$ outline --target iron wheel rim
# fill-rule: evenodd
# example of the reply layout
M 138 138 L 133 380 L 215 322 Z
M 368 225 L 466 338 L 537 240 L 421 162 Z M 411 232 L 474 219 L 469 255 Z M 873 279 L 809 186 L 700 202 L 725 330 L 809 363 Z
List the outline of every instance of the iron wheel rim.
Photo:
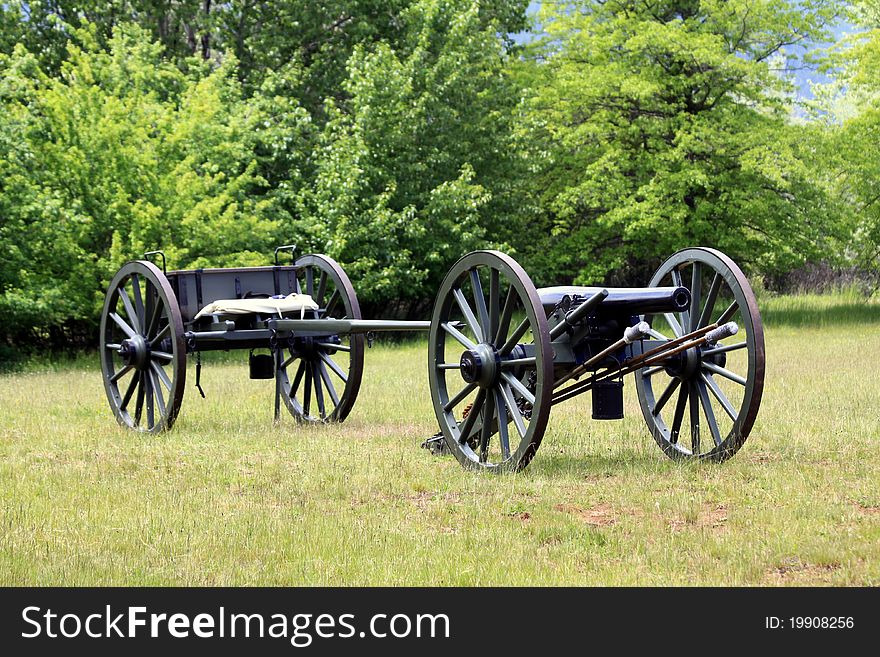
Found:
M 156 433 L 170 429 L 177 418 L 184 393 L 186 377 L 186 347 L 183 335 L 183 323 L 176 296 L 164 273 L 149 261 L 131 261 L 122 266 L 108 286 L 101 318 L 99 346 L 104 387 L 110 405 L 120 425 L 139 432 Z M 134 414 L 130 407 L 134 401 Z
M 290 414 L 299 422 L 308 423 L 341 422 L 349 415 L 356 401 L 363 375 L 364 347 L 363 334 L 331 336 L 340 342 L 316 341 L 307 345 L 299 338 L 293 339 L 304 348 L 288 345 L 279 352 L 276 371 L 282 399 Z M 310 254 L 296 260 L 297 291 L 311 296 L 320 306 L 319 311 L 306 311 L 305 316 L 310 318 L 323 317 L 333 318 L 362 319 L 359 303 L 350 279 L 339 264 L 329 256 Z M 345 354 L 345 360 L 340 364 L 341 354 Z M 330 403 L 334 408 L 327 412 Z
M 550 414 L 553 377 L 553 358 L 546 316 L 534 285 L 524 270 L 515 260 L 497 251 L 475 251 L 464 256 L 453 265 L 440 287 L 434 307 L 429 337 L 429 380 L 434 410 L 447 446 L 464 468 L 498 473 L 522 470 L 531 461 L 541 443 Z M 463 372 L 474 364 L 465 355 L 470 353 L 480 361 L 480 377 L 487 367 L 494 373 L 490 381 L 470 382 Z M 533 356 L 517 358 L 517 350 L 523 351 L 518 335 L 531 335 Z M 464 416 L 465 403 L 472 395 L 471 410 Z M 502 406 L 505 410 L 506 422 L 498 422 Z M 453 323 L 458 315 L 462 315 L 461 330 Z M 522 362 L 533 359 L 531 364 L 513 365 L 514 361 Z M 501 458 L 490 460 L 490 449 Z M 534 384 L 525 385 L 532 373 Z M 495 365 L 487 365 L 494 358 Z
M 669 276 L 673 284 L 684 284 L 696 298 L 688 312 L 672 315 L 684 332 L 695 330 L 712 322 L 721 323 L 732 320 L 737 322 L 740 332 L 716 346 L 696 350 L 694 370 L 690 375 L 674 376 L 661 367 L 645 368 L 635 371 L 636 388 L 641 410 L 655 441 L 668 456 L 678 459 L 724 461 L 737 452 L 751 433 L 759 409 L 763 391 L 765 364 L 764 333 L 755 295 L 744 273 L 728 256 L 714 249 L 701 247 L 679 251 L 665 261 L 651 279 L 649 286 L 659 286 Z M 742 351 L 747 357 L 747 365 L 732 368 L 716 362 L 722 353 L 726 359 Z M 691 437 L 689 449 L 680 442 L 686 409 Z M 665 386 L 658 385 L 654 377 L 662 372 L 668 377 Z M 647 315 L 642 318 L 653 326 L 656 316 Z M 667 312 L 667 323 L 674 335 L 680 333 L 668 321 Z M 737 386 L 743 391 L 731 401 Z M 731 303 L 719 305 L 718 300 L 732 299 Z M 670 403 L 677 395 L 674 412 Z M 662 418 L 672 416 L 671 423 Z M 703 421 L 707 430 L 702 432 Z

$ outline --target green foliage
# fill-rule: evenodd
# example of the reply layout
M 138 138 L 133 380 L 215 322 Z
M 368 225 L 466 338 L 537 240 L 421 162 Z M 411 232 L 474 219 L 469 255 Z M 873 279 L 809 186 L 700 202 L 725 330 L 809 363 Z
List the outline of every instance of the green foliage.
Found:
M 787 45 L 824 37 L 823 27 L 836 15 L 834 2 L 787 3 L 774 0 L 724 2 L 679 0 L 649 3 L 642 0 L 608 3 L 589 0 L 562 9 L 550 4 L 543 19 L 548 38 L 536 51 L 543 59 L 533 93 L 529 133 L 535 139 L 535 188 L 546 211 L 543 228 L 550 237 L 537 245 L 533 258 L 542 274 L 595 282 L 632 261 L 649 262 L 689 244 L 714 245 L 762 271 L 782 270 L 824 251 L 826 237 L 834 232 L 834 223 L 818 221 L 826 201 L 823 189 L 814 183 L 805 157 L 804 130 L 789 123 L 785 97 L 789 85 L 772 70 L 785 63 Z
M 818 99 L 813 108 L 824 127 L 821 143 L 831 175 L 830 183 L 850 214 L 852 229 L 847 251 L 850 259 L 859 267 L 876 271 L 880 269 L 880 156 L 877 146 L 880 129 L 880 1 L 864 0 L 856 4 L 853 20 L 863 28 L 834 48 L 832 65 L 837 67 L 835 79 L 818 90 Z
M 668 253 L 693 244 L 716 246 L 769 280 L 810 259 L 880 269 L 880 163 L 875 145 L 880 124 L 880 13 L 876 0 L 860 0 L 851 16 L 866 30 L 843 43 L 825 67 L 834 83 L 816 89 L 817 99 L 806 114 L 795 108 L 788 70 L 805 62 L 801 46 L 827 38 L 826 29 L 847 6 L 838 0 L 629 0 L 544 3 L 538 42 L 518 46 L 509 35 L 527 29 L 526 0 L 271 0 L 267 2 L 13 0 L 0 4 L 0 344 L 3 348 L 49 338 L 56 344 L 93 333 L 106 282 L 122 261 L 161 247 L 174 268 L 266 264 L 275 245 L 285 243 L 335 256 L 348 271 L 369 313 L 422 314 L 451 262 L 473 248 L 500 247 L 516 254 L 538 284 L 568 282 L 642 283 Z
M 289 101 L 274 110 L 262 102 L 244 101 L 232 57 L 214 70 L 193 66 L 187 74 L 163 59 L 161 45 L 151 42 L 141 28 L 129 26 L 117 29 L 106 51 L 99 47 L 92 31 L 80 30 L 68 46 L 68 57 L 56 78 L 44 75 L 35 58 L 21 47 L 0 61 L 3 77 L 0 89 L 0 137 L 5 145 L 0 165 L 0 210 L 4 219 L 0 236 L 10 255 L 0 270 L 0 304 L 6 318 L 0 330 L 7 339 L 45 330 L 72 320 L 90 327 L 96 318 L 106 282 L 122 262 L 153 248 L 164 248 L 173 264 L 181 266 L 260 264 L 284 234 L 278 200 L 267 178 L 297 182 L 290 172 L 302 158 L 300 136 L 308 130 L 308 116 Z
M 484 24 L 478 4 L 462 0 L 421 0 L 401 14 L 405 47 L 397 52 L 389 44 L 356 48 L 348 64 L 348 78 L 343 87 L 347 97 L 344 103 L 328 102 L 328 119 L 316 158 L 315 185 L 306 196 L 304 233 L 308 234 L 313 249 L 321 247 L 350 266 L 350 274 L 367 300 L 395 299 L 413 301 L 430 298 L 452 261 L 467 251 L 499 240 L 497 227 L 510 218 L 498 216 L 498 204 L 493 205 L 493 190 L 500 190 L 511 180 L 511 158 L 505 147 L 510 140 L 512 111 L 518 101 L 514 88 L 504 70 L 504 49 L 496 34 L 499 24 Z

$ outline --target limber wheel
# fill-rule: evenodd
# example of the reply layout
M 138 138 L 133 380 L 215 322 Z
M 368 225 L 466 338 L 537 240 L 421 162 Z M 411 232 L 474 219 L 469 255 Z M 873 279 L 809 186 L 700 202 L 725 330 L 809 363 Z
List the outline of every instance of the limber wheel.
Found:
M 662 364 L 637 370 L 635 376 L 638 397 L 643 414 L 655 440 L 669 457 L 723 461 L 735 454 L 751 432 L 760 405 L 763 389 L 765 358 L 763 328 L 754 293 L 741 269 L 723 253 L 709 248 L 689 248 L 674 254 L 658 270 L 650 281 L 650 286 L 683 285 L 690 289 L 692 300 L 689 312 L 643 317 L 656 330 L 669 339 L 714 323 L 736 322 L 740 330 L 737 334 L 718 343 L 690 349 Z
M 546 316 L 532 281 L 516 261 L 498 251 L 479 251 L 468 254 L 455 263 L 441 285 L 434 307 L 429 338 L 429 379 L 434 409 L 447 446 L 465 468 L 496 472 L 516 471 L 525 467 L 538 449 L 549 419 L 553 377 L 553 359 Z
M 364 335 L 344 335 L 328 334 L 317 336 L 295 336 L 285 350 L 281 352 L 276 374 L 284 403 L 293 417 L 302 422 L 316 422 L 343 421 L 354 406 L 362 378 L 364 354 Z M 336 261 L 326 255 L 305 255 L 295 262 L 298 290 L 312 297 L 320 308 L 316 311 L 306 311 L 305 318 L 362 319 L 360 306 L 348 276 Z
M 100 335 L 100 356 L 105 389 L 111 408 L 120 424 L 135 430 L 154 433 L 171 428 L 178 414 L 183 396 L 186 373 L 186 353 L 182 321 L 177 299 L 165 275 L 154 264 L 144 261 L 133 261 L 125 264 L 116 274 L 109 285 L 101 318 Z

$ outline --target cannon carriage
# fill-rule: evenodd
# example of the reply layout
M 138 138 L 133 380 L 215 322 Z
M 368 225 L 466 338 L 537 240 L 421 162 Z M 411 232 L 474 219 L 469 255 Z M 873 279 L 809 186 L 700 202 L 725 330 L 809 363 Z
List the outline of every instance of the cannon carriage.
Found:
M 610 288 L 567 286 L 536 289 L 526 272 L 512 258 L 497 252 L 477 252 L 466 255 L 453 266 L 441 286 L 434 309 L 429 339 L 429 377 L 434 407 L 441 431 L 427 446 L 453 453 L 465 467 L 496 472 L 525 468 L 540 446 L 553 406 L 590 391 L 592 398 L 592 419 L 607 420 L 623 418 L 623 376 L 632 373 L 641 410 L 650 432 L 665 454 L 673 458 L 723 460 L 735 454 L 750 433 L 762 398 L 764 370 L 763 329 L 754 294 L 742 270 L 725 255 L 708 247 L 681 250 L 663 263 L 645 288 Z
M 552 406 L 588 392 L 592 394 L 592 417 L 598 421 L 623 418 L 623 379 L 632 373 L 642 414 L 656 443 L 672 458 L 724 460 L 734 454 L 750 434 L 761 400 L 764 371 L 763 329 L 754 294 L 740 268 L 722 253 L 708 248 L 685 249 L 668 258 L 644 289 L 562 286 L 537 289 L 517 261 L 495 250 L 468 253 L 453 265 L 440 287 L 430 321 L 364 320 L 350 279 L 336 262 L 324 255 L 306 255 L 287 265 L 278 264 L 279 246 L 273 267 L 168 271 L 145 260 L 126 263 L 110 282 L 102 315 L 100 341 L 102 371 L 108 400 L 119 424 L 139 431 L 154 432 L 170 429 L 181 407 L 188 356 L 196 356 L 196 384 L 199 388 L 201 351 L 247 349 L 252 378 L 275 378 L 275 419 L 282 405 L 300 422 L 342 422 L 353 409 L 363 375 L 365 334 L 386 331 L 429 331 L 428 368 L 430 392 L 440 431 L 424 444 L 436 452 L 451 452 L 467 468 L 497 472 L 521 470 L 534 457 L 546 430 Z

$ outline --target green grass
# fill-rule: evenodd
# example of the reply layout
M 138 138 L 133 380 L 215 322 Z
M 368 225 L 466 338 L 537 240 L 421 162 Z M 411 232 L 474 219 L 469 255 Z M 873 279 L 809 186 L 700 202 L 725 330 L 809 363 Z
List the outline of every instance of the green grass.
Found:
M 0 585 L 583 585 L 778 585 L 879 585 L 880 581 L 880 385 L 880 313 L 876 304 L 849 308 L 849 321 L 830 321 L 847 299 L 765 299 L 767 326 L 767 386 L 756 428 L 740 453 L 725 464 L 679 464 L 666 459 L 650 437 L 638 412 L 631 380 L 626 385 L 627 419 L 604 423 L 590 420 L 588 396 L 555 407 L 542 447 L 525 473 L 497 478 L 464 472 L 452 458 L 435 458 L 417 445 L 436 430 L 428 392 L 424 343 L 378 347 L 367 352 L 366 377 L 352 417 L 340 426 L 298 427 L 290 417 L 272 426 L 272 382 L 247 380 L 246 356 L 210 364 L 203 373 L 206 401 L 190 386 L 175 430 L 154 438 L 119 430 L 108 409 L 97 365 L 81 361 L 56 369 L 0 376 Z

